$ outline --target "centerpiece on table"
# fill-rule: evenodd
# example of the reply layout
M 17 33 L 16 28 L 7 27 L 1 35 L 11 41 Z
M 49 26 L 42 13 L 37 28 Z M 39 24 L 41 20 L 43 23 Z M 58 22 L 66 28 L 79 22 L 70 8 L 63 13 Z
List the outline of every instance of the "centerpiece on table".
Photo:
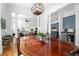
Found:
M 48 39 L 48 35 L 41 32 L 40 31 L 37 35 L 37 36 L 41 42 L 42 41 L 43 41 L 47 43 L 49 38 Z

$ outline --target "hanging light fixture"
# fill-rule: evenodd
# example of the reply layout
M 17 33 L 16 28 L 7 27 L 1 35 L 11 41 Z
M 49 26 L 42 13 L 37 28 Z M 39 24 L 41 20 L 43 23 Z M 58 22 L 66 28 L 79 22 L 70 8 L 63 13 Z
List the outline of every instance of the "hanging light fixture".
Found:
M 38 16 L 42 14 L 44 11 L 44 4 L 42 3 L 37 3 L 33 4 L 33 5 L 31 9 L 31 11 L 32 11 L 34 15 Z

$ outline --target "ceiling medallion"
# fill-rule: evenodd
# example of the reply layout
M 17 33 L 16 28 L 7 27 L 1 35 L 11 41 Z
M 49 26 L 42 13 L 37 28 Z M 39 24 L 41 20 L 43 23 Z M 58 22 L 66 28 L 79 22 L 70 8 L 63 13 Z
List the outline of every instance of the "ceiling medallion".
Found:
M 44 11 L 44 4 L 42 3 L 34 3 L 31 9 L 31 11 L 32 11 L 34 15 L 38 16 L 42 14 Z

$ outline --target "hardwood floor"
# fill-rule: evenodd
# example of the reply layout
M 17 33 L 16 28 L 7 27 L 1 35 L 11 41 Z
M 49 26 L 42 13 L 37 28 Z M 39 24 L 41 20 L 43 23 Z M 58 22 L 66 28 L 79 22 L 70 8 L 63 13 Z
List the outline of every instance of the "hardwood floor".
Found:
M 4 48 L 3 49 L 3 54 L 0 56 L 18 56 L 17 45 L 15 40 L 14 42 L 13 42 L 8 46 Z

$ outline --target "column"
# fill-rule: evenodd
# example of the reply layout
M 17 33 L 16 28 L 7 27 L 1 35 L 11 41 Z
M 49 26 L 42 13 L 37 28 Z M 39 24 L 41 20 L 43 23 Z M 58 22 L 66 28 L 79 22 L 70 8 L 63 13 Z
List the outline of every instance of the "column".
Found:
M 17 31 L 18 21 L 18 17 L 16 13 L 12 13 L 13 20 L 12 18 L 13 24 L 12 25 L 13 33 L 15 33 L 15 38 L 19 37 L 17 35 Z
M 51 51 L 51 39 L 50 41 L 51 37 L 51 13 L 49 16 L 48 14 L 47 23 L 48 21 L 47 26 L 47 31 L 49 35 L 49 42 L 48 40 L 49 46 L 49 51 Z M 51 52 L 48 53 L 51 54 Z
M 47 24 L 48 28 L 48 33 L 51 34 L 51 15 L 52 14 L 48 15 L 48 26 Z
M 18 27 L 18 14 L 15 14 L 15 36 L 17 39 L 18 35 L 17 31 Z
M 40 31 L 40 16 L 37 16 L 37 22 L 38 30 L 38 34 Z
M 76 18 L 75 17 L 76 21 L 76 33 L 75 40 L 76 38 L 75 42 L 75 45 L 79 46 L 79 15 L 78 11 L 79 13 L 78 9 L 79 5 L 76 4 L 75 6 L 75 10 Z
M 58 13 L 59 25 L 59 39 L 61 40 L 62 39 L 61 36 L 62 36 L 61 33 L 63 29 L 63 24 L 62 15 L 60 11 Z

